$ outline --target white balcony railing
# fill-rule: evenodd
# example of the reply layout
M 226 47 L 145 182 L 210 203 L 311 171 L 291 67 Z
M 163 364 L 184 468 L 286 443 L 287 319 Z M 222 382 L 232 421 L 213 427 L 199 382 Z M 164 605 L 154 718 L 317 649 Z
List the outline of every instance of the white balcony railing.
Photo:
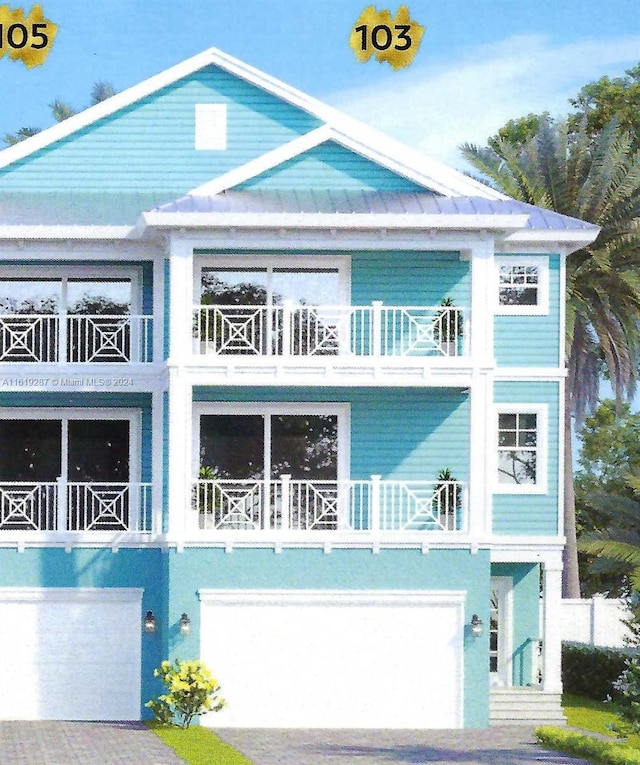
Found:
M 142 532 L 151 531 L 151 483 L 89 482 L 69 482 L 59 479 L 54 482 L 0 481 L 0 531 L 123 531 Z
M 466 499 L 463 483 L 455 481 L 385 481 L 374 475 L 370 480 L 343 481 L 316 481 L 294 480 L 285 475 L 278 480 L 197 480 L 193 486 L 192 527 L 202 530 L 286 531 L 425 532 L 465 532 L 467 527 Z
M 136 315 L 100 315 L 6 314 L 0 316 L 0 362 L 33 363 L 146 363 L 152 361 L 152 317 Z
M 451 306 L 395 307 L 376 302 L 369 306 L 228 306 L 206 305 L 194 307 L 193 322 L 196 353 L 222 355 L 297 356 L 336 355 L 367 356 L 459 356 L 466 353 L 463 338 L 469 335 L 465 328 L 465 315 L 463 309 Z

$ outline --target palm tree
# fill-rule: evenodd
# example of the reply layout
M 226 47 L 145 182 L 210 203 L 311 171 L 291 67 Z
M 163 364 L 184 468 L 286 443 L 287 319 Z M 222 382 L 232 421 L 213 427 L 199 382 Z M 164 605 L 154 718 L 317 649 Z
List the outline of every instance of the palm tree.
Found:
M 61 122 L 76 114 L 77 110 L 67 103 L 56 97 L 49 105 L 52 115 L 56 122 Z M 91 92 L 91 98 L 90 107 L 113 96 L 116 92 L 111 84 L 105 81 L 99 81 L 93 84 Z M 40 132 L 40 128 L 29 127 L 27 126 L 21 128 L 13 134 L 8 133 L 4 135 L 3 140 L 7 146 L 13 145 Z
M 521 142 L 507 140 L 503 137 L 492 138 L 490 148 L 466 144 L 460 147 L 466 159 L 499 189 L 513 198 L 595 223 L 602 229 L 594 243 L 571 254 L 567 259 L 566 326 L 566 362 L 568 370 L 565 399 L 565 453 L 564 457 L 565 497 L 564 513 L 566 542 L 562 593 L 566 597 L 580 597 L 577 555 L 571 438 L 572 418 L 578 426 L 597 401 L 601 374 L 607 371 L 618 402 L 634 394 L 640 350 L 640 153 L 632 153 L 630 136 L 619 130 L 615 122 L 609 123 L 595 139 L 587 132 L 584 122 L 572 131 L 566 122 L 543 116 L 535 133 Z

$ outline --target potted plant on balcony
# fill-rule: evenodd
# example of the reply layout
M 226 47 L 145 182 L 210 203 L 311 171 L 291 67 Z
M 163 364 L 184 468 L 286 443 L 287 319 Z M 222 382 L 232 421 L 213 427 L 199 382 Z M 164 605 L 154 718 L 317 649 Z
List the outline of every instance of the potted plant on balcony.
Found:
M 439 344 L 440 352 L 446 356 L 454 356 L 458 355 L 458 343 L 463 334 L 463 318 L 461 312 L 457 310 L 451 297 L 447 297 L 441 300 L 440 308 L 434 320 L 434 340 Z
M 461 488 L 456 477 L 451 472 L 450 468 L 444 468 L 439 473 L 433 502 L 434 517 L 437 517 L 440 524 L 443 529 L 452 531 L 458 529 L 459 516 L 462 505 L 462 497 Z

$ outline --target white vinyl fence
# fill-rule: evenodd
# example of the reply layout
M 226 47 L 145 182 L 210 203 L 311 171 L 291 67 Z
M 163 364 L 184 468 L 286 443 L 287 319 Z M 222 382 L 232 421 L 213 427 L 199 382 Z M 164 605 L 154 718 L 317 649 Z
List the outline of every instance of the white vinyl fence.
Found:
M 576 642 L 605 647 L 623 647 L 629 631 L 623 621 L 628 618 L 628 611 L 624 601 L 617 599 L 609 599 L 602 596 L 595 596 L 591 599 L 563 599 L 561 612 L 563 641 Z

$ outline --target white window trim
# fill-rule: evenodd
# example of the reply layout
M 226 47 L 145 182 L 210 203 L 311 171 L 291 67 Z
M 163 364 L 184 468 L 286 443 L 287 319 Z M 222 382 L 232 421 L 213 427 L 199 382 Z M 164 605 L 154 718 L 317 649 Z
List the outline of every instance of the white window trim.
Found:
M 339 299 L 338 304 L 348 306 L 351 302 L 351 258 L 345 255 L 331 256 L 285 256 L 280 255 L 250 256 L 240 256 L 233 254 L 218 256 L 199 255 L 195 253 L 195 259 L 193 293 L 195 302 L 200 300 L 201 281 L 203 269 L 235 269 L 241 270 L 249 268 L 282 269 L 338 269 Z
M 338 447 L 337 478 L 338 482 L 349 480 L 350 470 L 350 405 L 346 403 L 284 403 L 262 402 L 240 403 L 212 402 L 197 402 L 193 408 L 194 416 L 192 446 L 192 474 L 193 480 L 197 480 L 199 468 L 200 430 L 200 416 L 205 415 L 225 414 L 230 415 L 277 415 L 281 414 L 336 415 L 338 420 Z
M 63 266 L 46 265 L 46 270 L 43 265 L 35 266 L 0 266 L 0 279 L 21 279 L 37 281 L 48 280 L 74 280 L 78 279 L 99 280 L 115 279 L 130 280 L 131 284 L 131 299 L 130 314 L 135 316 L 141 312 L 142 300 L 142 276 L 141 269 L 133 267 L 112 266 L 107 264 L 103 266 L 79 266 L 75 265 Z
M 7 420 L 52 420 L 66 422 L 70 420 L 129 420 L 129 483 L 141 483 L 141 478 L 142 414 L 140 410 L 127 408 L 119 409 L 58 408 L 54 407 L 43 407 L 39 408 L 27 407 L 9 407 L 0 409 L 0 419 Z M 63 468 L 68 460 L 68 456 L 63 456 Z M 64 438 L 60 447 L 64 448 L 65 444 Z
M 223 151 L 227 149 L 227 103 L 196 103 L 195 107 L 194 122 L 194 148 L 198 151 L 204 150 Z
M 513 685 L 513 578 L 509 576 L 492 576 L 490 580 L 491 591 L 496 591 L 498 598 L 498 608 L 499 620 L 498 625 L 497 672 L 490 672 L 490 684 L 494 686 L 505 686 L 509 687 Z
M 496 268 L 495 273 L 495 315 L 549 315 L 549 258 L 541 256 L 513 256 L 495 255 Z M 499 300 L 500 284 L 499 280 L 500 268 L 505 266 L 536 266 L 538 270 L 538 301 L 536 305 L 500 305 Z
M 495 406 L 493 433 L 493 466 L 492 470 L 493 478 L 493 494 L 509 494 L 513 495 L 532 494 L 539 495 L 548 493 L 548 406 L 544 404 L 514 404 L 502 403 Z M 535 484 L 500 484 L 498 478 L 498 438 L 499 434 L 498 423 L 500 414 L 535 414 L 537 418 L 537 480 Z

